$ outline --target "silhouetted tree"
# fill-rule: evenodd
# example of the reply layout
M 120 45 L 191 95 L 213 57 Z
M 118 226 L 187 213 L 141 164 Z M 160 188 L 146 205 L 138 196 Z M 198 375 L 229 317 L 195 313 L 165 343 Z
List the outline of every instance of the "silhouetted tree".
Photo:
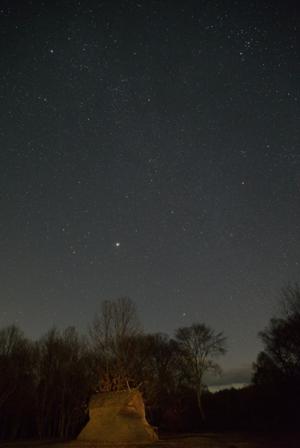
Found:
M 177 343 L 166 335 L 159 333 L 155 334 L 141 335 L 135 338 L 136 351 L 135 350 L 132 368 L 132 375 L 135 379 L 135 383 L 140 385 L 149 410 L 151 414 L 152 421 L 157 425 L 159 420 L 164 412 L 170 405 L 171 399 L 176 393 L 178 382 L 178 354 Z
M 30 426 L 29 421 L 33 414 L 34 405 L 33 361 L 34 361 L 32 344 L 25 338 L 23 334 L 14 324 L 1 330 L 0 331 L 0 419 L 1 423 L 0 428 L 0 437 L 13 439 L 24 435 L 26 431 L 26 425 Z
M 62 334 L 56 329 L 50 330 L 38 343 L 38 347 L 39 357 L 36 370 L 37 382 L 37 424 L 38 432 L 40 437 L 57 437 L 66 439 L 75 434 L 78 428 L 85 417 L 87 402 L 95 386 L 95 379 L 93 376 L 92 359 L 87 349 L 87 345 L 78 335 L 75 329 L 71 327 L 65 330 Z
M 260 337 L 264 345 L 264 351 L 259 354 L 255 366 L 254 382 L 257 384 L 265 384 L 271 381 L 277 380 L 286 381 L 300 384 L 300 290 L 297 284 L 294 286 L 288 286 L 282 290 L 282 316 L 272 318 L 266 329 L 260 333 Z
M 148 365 L 148 369 L 149 375 L 148 382 L 151 386 L 153 395 L 157 396 L 167 396 L 173 393 L 177 386 L 178 375 L 177 368 L 179 356 L 177 343 L 164 334 L 158 333 L 156 334 L 150 334 L 145 336 L 145 351 L 146 359 L 145 361 Z
M 264 417 L 272 427 L 287 426 L 293 426 L 298 425 L 297 418 L 300 402 L 299 395 L 300 397 L 300 291 L 299 287 L 296 283 L 294 286 L 289 286 L 283 289 L 281 293 L 281 314 L 270 319 L 269 325 L 259 335 L 264 345 L 264 349 L 258 356 L 254 368 L 253 382 L 257 387 L 265 416 Z
M 189 327 L 183 327 L 176 330 L 176 340 L 181 353 L 181 364 L 183 381 L 190 385 L 195 389 L 197 396 L 197 400 L 200 412 L 203 420 L 205 419 L 205 415 L 202 403 L 202 395 L 205 388 L 203 381 L 204 374 L 209 371 L 220 372 L 220 367 L 214 360 L 214 358 L 225 353 L 225 343 L 226 339 L 222 333 L 217 333 L 209 327 L 202 323 L 200 324 L 194 324 Z
M 131 375 L 132 367 L 134 363 L 134 354 L 136 350 L 136 338 L 141 332 L 141 327 L 138 318 L 135 303 L 130 299 L 125 297 L 110 301 L 108 300 L 102 302 L 101 311 L 95 318 L 90 328 L 90 339 L 93 350 L 98 359 L 100 382 L 100 389 L 105 391 L 122 389 L 129 386 L 132 380 Z

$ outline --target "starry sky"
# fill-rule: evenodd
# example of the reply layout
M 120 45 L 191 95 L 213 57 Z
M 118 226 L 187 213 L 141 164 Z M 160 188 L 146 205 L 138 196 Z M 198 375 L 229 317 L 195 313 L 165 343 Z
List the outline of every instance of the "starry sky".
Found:
M 173 333 L 175 328 L 202 321 L 228 336 L 228 353 L 222 361 L 223 368 L 240 372 L 254 361 L 261 346 L 257 336 L 277 309 L 279 289 L 286 283 L 300 280 L 300 241 L 299 56 L 296 39 L 299 28 L 297 1 L 178 1 L 174 0 L 70 1 L 0 1 L 0 327 L 16 322 L 30 337 L 37 338 L 54 324 L 61 328 L 72 325 L 84 332 L 103 300 L 129 295 L 136 303 L 145 331 Z

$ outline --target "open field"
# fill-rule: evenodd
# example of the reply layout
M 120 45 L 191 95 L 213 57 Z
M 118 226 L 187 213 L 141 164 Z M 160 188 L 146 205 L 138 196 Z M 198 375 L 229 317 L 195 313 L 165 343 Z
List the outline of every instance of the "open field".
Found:
M 178 435 L 162 436 L 160 440 L 154 444 L 148 445 L 142 445 L 143 447 L 160 448 L 299 448 L 300 444 L 300 433 L 296 434 L 287 434 L 267 435 L 255 434 L 229 433 L 218 434 L 211 433 L 205 434 L 190 434 Z M 14 442 L 0 443 L 0 448 L 114 448 L 112 447 L 122 448 L 126 446 L 113 444 L 107 445 L 99 445 L 95 443 L 91 443 L 74 441 L 69 442 L 37 441 L 28 441 L 24 442 Z M 142 447 L 140 445 L 125 445 L 134 448 Z

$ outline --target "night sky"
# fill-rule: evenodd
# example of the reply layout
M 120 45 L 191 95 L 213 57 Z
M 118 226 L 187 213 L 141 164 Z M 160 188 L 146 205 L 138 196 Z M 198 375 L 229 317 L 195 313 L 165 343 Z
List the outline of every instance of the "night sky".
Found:
M 103 300 L 127 295 L 134 300 L 146 331 L 173 333 L 175 328 L 202 321 L 228 336 L 228 353 L 221 363 L 225 369 L 241 371 L 252 363 L 261 347 L 257 335 L 277 309 L 279 290 L 285 283 L 300 281 L 300 222 L 299 77 L 300 69 L 297 37 L 299 22 L 296 1 L 145 1 L 24 1 L 0 1 L 0 327 L 16 322 L 29 337 L 37 338 L 53 325 L 63 328 L 72 324 L 84 333 Z

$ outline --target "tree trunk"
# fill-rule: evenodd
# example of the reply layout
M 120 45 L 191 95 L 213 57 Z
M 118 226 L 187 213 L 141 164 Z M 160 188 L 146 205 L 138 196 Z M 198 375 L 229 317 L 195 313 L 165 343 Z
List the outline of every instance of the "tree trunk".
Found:
M 203 386 L 199 385 L 197 391 L 197 400 L 198 406 L 200 413 L 202 421 L 205 421 L 205 415 L 202 402 L 202 387 Z

